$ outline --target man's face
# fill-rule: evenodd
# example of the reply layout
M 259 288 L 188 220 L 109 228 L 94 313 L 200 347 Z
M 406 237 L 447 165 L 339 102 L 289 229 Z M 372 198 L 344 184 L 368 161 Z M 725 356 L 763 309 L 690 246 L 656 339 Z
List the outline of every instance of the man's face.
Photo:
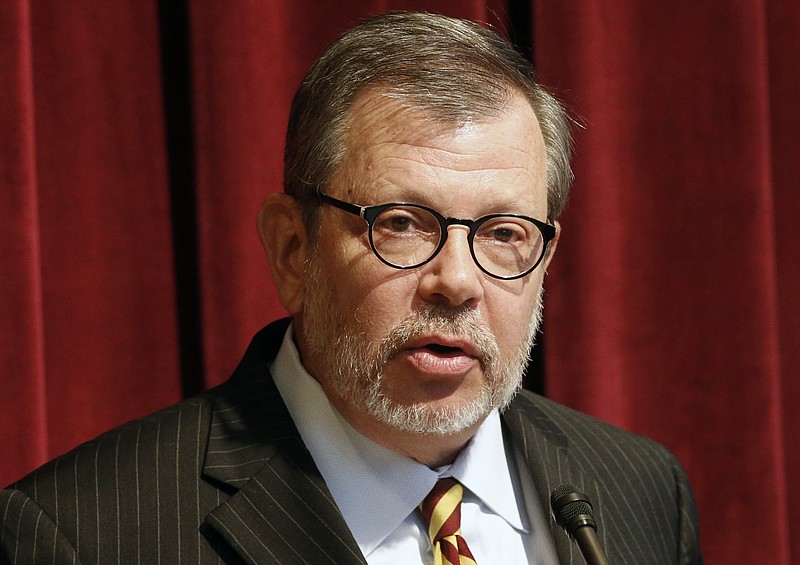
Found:
M 346 418 L 415 433 L 452 434 L 477 426 L 493 408 L 507 404 L 518 388 L 539 319 L 544 263 L 522 280 L 498 281 L 480 271 L 470 255 L 465 227 L 451 226 L 446 245 L 431 262 L 411 270 L 396 270 L 382 263 L 371 251 L 365 221 L 327 205 L 320 211 L 321 226 L 314 251 L 309 255 L 303 291 L 303 310 L 297 323 L 304 363 Z M 547 217 L 545 151 L 537 120 L 528 103 L 517 97 L 502 116 L 452 129 L 436 125 L 393 100 L 369 92 L 354 105 L 344 161 L 326 192 L 334 197 L 361 205 L 406 202 L 428 205 L 448 217 L 473 219 L 492 213 L 517 213 L 543 220 Z

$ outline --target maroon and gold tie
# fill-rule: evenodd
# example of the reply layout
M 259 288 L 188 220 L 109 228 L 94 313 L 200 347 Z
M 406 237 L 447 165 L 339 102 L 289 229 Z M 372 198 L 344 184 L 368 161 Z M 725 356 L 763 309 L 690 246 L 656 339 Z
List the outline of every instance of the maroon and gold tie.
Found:
M 461 534 L 461 505 L 463 493 L 463 487 L 458 481 L 452 478 L 445 478 L 438 481 L 430 493 L 419 506 L 423 518 L 428 527 L 428 532 L 433 547 L 434 565 L 476 565 L 475 560 Z

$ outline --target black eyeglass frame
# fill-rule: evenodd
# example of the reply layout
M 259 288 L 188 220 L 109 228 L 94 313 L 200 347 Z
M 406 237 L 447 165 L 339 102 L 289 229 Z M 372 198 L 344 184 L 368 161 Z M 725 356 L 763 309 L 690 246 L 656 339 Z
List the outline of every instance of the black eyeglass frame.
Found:
M 474 262 L 482 272 L 491 277 L 502 280 L 515 280 L 526 276 L 536 269 L 546 255 L 550 242 L 555 238 L 556 232 L 555 226 L 528 216 L 510 213 L 503 213 L 491 214 L 472 220 L 446 217 L 430 207 L 414 203 L 394 202 L 370 206 L 361 206 L 334 198 L 318 189 L 317 196 L 321 201 L 339 209 L 362 218 L 367 223 L 370 246 L 375 256 L 382 262 L 390 267 L 403 270 L 417 268 L 426 264 L 436 257 L 446 243 L 450 226 L 457 225 L 466 227 L 470 230 L 467 237 L 470 252 Z M 543 239 L 542 253 L 533 265 L 520 274 L 507 276 L 497 275 L 489 271 L 481 265 L 476 256 L 474 248 L 474 238 L 478 230 L 485 222 L 499 217 L 508 217 L 524 219 L 532 223 L 539 229 Z M 378 216 L 387 209 L 400 206 L 411 207 L 424 210 L 433 215 L 440 225 L 441 235 L 438 245 L 428 258 L 417 264 L 406 266 L 397 265 L 388 261 L 377 251 L 373 239 L 373 225 Z

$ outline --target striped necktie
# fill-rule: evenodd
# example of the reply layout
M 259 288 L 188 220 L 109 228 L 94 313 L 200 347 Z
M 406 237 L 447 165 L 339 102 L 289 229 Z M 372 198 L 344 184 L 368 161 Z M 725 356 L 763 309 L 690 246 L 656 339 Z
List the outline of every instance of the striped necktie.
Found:
M 434 559 L 434 565 L 476 565 L 474 558 L 461 534 L 461 506 L 463 491 L 463 486 L 456 480 L 452 478 L 445 478 L 438 481 L 428 496 L 424 499 L 419 508 L 425 523 L 428 527 L 428 533 L 432 543 Z

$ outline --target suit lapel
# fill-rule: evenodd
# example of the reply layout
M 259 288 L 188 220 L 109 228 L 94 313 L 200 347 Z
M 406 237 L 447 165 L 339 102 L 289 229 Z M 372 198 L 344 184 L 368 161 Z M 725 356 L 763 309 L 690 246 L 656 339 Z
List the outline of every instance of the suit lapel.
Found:
M 286 328 L 285 322 L 269 326 L 257 335 L 231 379 L 215 391 L 212 420 L 203 471 L 204 479 L 217 485 L 221 491 L 230 495 L 206 516 L 203 528 L 213 530 L 245 563 L 259 564 L 332 563 L 336 564 L 365 563 L 357 545 L 301 438 L 269 373 L 269 366 L 277 351 Z
M 563 483 L 573 483 L 585 489 L 585 478 L 580 467 L 569 453 L 569 440 L 565 434 L 537 405 L 535 401 L 537 397 L 523 392 L 514 401 L 503 415 L 503 419 L 514 443 L 522 452 L 536 489 L 540 506 L 548 523 L 559 563 L 566 564 L 583 562 L 575 546 L 551 517 L 550 508 L 550 494 L 554 488 Z
M 247 563 L 256 564 L 274 563 L 349 564 L 365 564 L 358 547 L 304 446 L 293 446 L 286 445 L 264 465 L 234 494 L 210 513 L 206 520 Z

